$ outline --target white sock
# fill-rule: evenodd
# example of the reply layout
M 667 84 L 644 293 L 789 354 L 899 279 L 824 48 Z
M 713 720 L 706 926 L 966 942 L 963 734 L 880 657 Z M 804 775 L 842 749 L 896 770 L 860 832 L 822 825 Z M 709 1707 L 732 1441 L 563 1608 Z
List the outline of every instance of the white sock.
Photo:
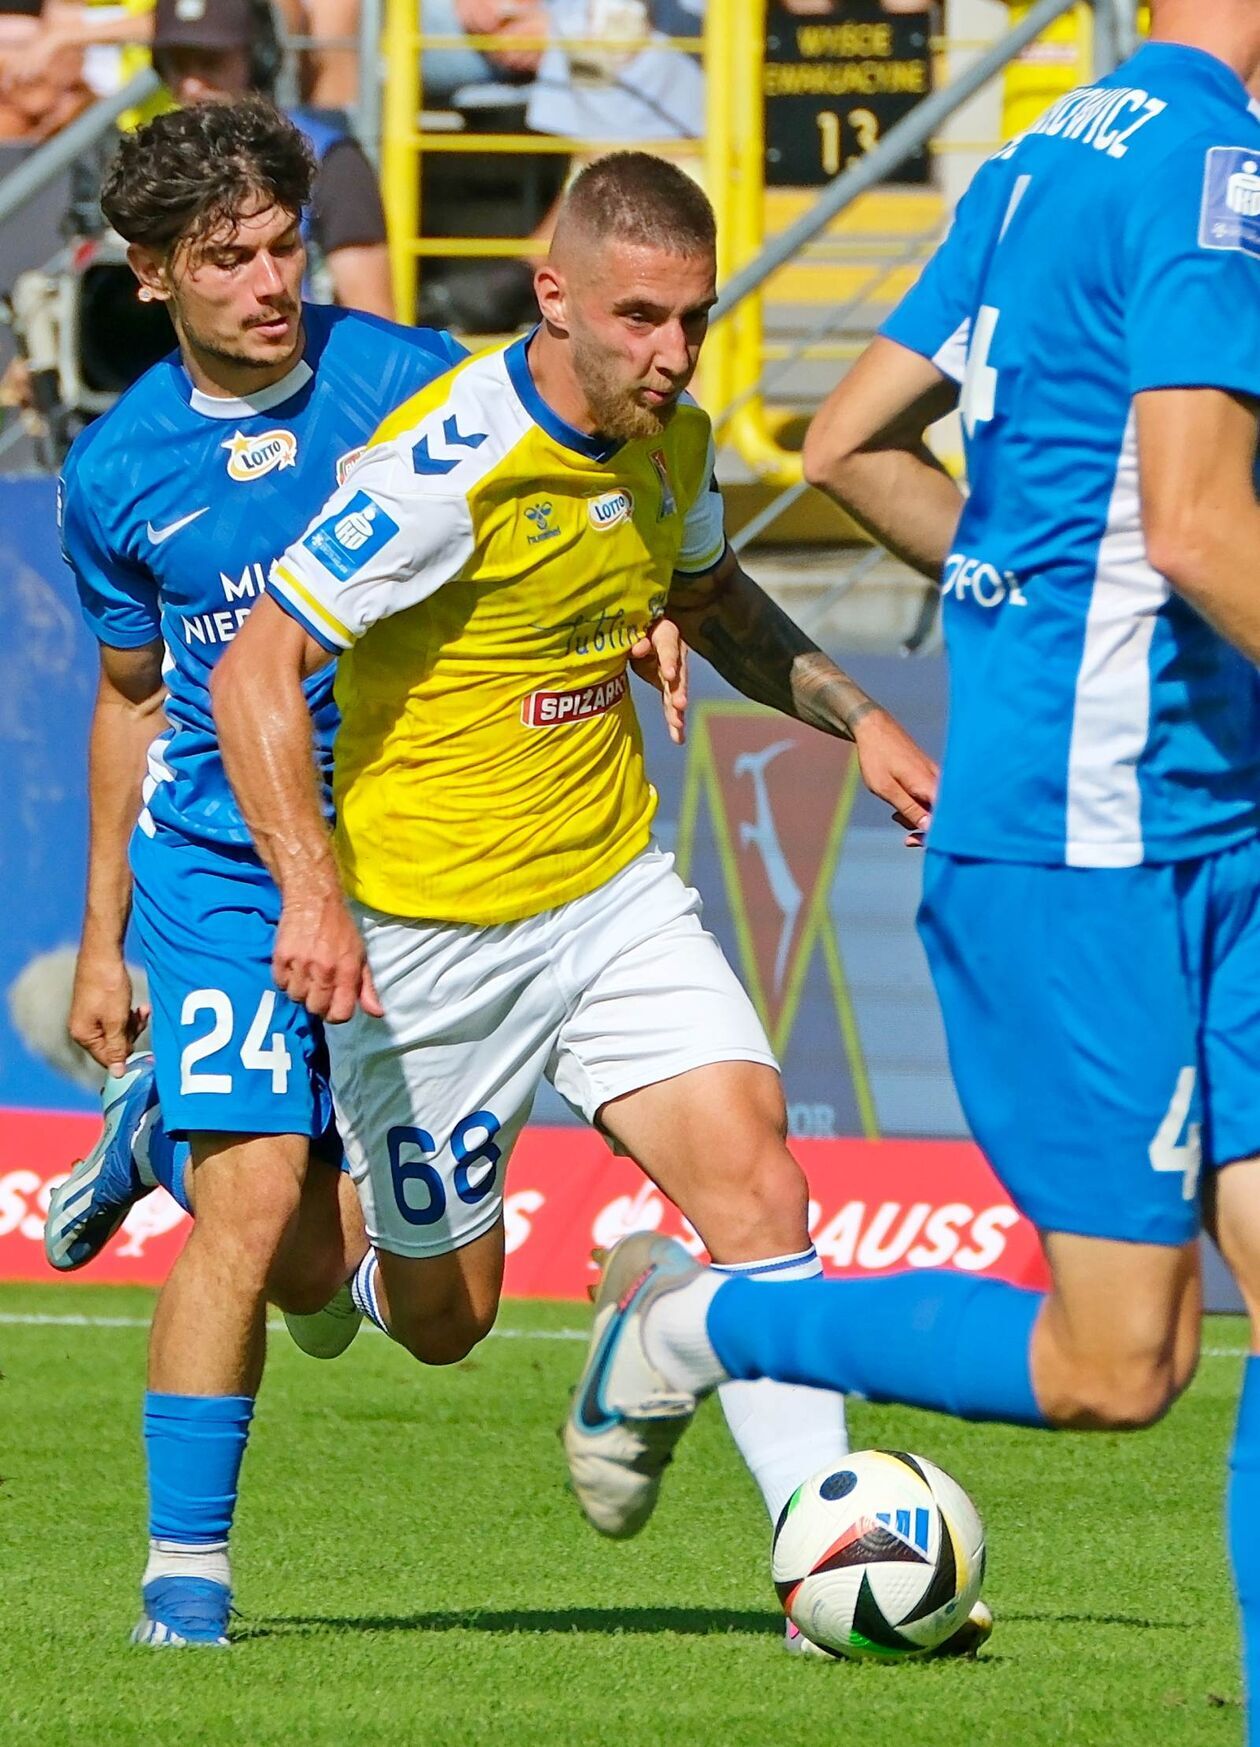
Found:
M 760 1490 L 772 1522 L 776 1522 L 785 1504 L 802 1481 L 824 1467 L 841 1465 L 850 1450 L 843 1394 L 768 1380 L 724 1382 L 718 1392 L 731 1435 Z M 821 1264 L 813 1248 L 794 1256 L 712 1268 L 715 1277 L 755 1279 L 773 1283 L 812 1278 L 822 1275 Z
M 384 1333 L 390 1333 L 381 1312 L 378 1293 L 379 1263 L 374 1249 L 369 1251 L 356 1270 L 350 1281 L 350 1293 L 355 1306 Z
M 723 1281 L 712 1269 L 705 1269 L 686 1285 L 662 1295 L 651 1305 L 644 1322 L 644 1339 L 648 1357 L 668 1382 L 678 1390 L 698 1395 L 711 1389 L 728 1378 L 708 1339 L 706 1324 L 709 1304 Z
M 152 1538 L 149 1544 L 149 1555 L 142 1581 L 144 1585 L 155 1579 L 175 1576 L 202 1578 L 231 1588 L 231 1574 L 227 1540 L 205 1544 L 192 1544 Z

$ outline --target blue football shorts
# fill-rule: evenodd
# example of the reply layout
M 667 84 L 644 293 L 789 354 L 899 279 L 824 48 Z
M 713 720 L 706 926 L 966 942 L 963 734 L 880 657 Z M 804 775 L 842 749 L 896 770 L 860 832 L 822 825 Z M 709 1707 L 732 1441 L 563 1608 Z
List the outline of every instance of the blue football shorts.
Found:
M 1120 869 L 1089 869 L 976 860 L 928 852 L 919 924 L 945 1022 L 951 1067 L 964 1113 L 978 1143 L 1017 1207 L 1042 1230 L 1168 1245 L 1184 1244 L 1199 1230 L 1199 1168 L 1211 1170 L 1260 1153 L 1260 838 L 1198 860 Z
M 149 981 L 159 1101 L 167 1131 L 177 1135 L 203 1131 L 254 1134 L 293 1133 L 321 1140 L 321 1152 L 339 1158 L 330 1092 L 327 1054 L 322 1025 L 275 986 L 270 965 L 280 905 L 275 884 L 250 847 L 198 844 L 159 828 L 155 836 L 137 829 L 130 849 L 135 892 L 132 917 Z

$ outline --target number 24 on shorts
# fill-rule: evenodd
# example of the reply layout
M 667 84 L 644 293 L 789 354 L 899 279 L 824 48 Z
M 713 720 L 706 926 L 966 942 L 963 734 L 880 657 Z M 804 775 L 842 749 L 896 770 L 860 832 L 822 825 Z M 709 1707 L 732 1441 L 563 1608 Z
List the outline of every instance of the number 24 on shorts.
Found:
M 191 1026 L 201 1014 L 208 1013 L 214 1022 L 208 1032 L 186 1045 L 180 1056 L 180 1095 L 213 1094 L 233 1094 L 233 1073 L 196 1071 L 198 1064 L 223 1050 L 232 1040 L 235 1022 L 233 1005 L 226 991 L 205 987 L 191 992 L 184 998 L 180 1018 L 182 1027 Z M 282 1031 L 276 1030 L 266 1042 L 273 1016 L 276 997 L 275 990 L 264 990 L 240 1051 L 240 1063 L 245 1070 L 271 1072 L 271 1092 L 282 1097 L 287 1091 L 291 1057 Z
M 409 1223 L 419 1226 L 433 1225 L 443 1218 L 447 1205 L 447 1186 L 433 1161 L 438 1149 L 432 1136 L 422 1128 L 404 1125 L 389 1129 L 387 1141 L 392 1184 L 398 1209 Z M 473 1206 L 487 1197 L 494 1187 L 502 1152 L 493 1139 L 501 1124 L 490 1111 L 479 1110 L 460 1120 L 451 1134 L 450 1147 L 456 1163 L 451 1181 L 459 1200 Z M 423 1193 L 423 1204 L 416 1205 L 416 1191 Z

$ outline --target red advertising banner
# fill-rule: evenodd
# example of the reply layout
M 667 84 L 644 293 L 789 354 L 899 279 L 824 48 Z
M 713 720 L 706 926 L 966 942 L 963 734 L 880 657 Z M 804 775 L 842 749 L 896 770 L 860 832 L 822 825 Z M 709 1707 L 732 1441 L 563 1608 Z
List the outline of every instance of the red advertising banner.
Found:
M 977 1149 L 970 1142 L 840 1139 L 794 1141 L 793 1148 L 807 1174 L 811 1190 L 811 1231 L 827 1273 L 869 1275 L 919 1268 L 945 1267 L 1039 1287 L 1048 1279 L 1035 1231 L 1012 1207 Z M 656 1229 L 681 1238 L 698 1256 L 704 1252 L 691 1227 L 629 1160 L 614 1156 L 597 1134 L 581 1128 L 527 1128 L 512 1159 L 505 1207 L 508 1296 L 580 1300 L 594 1275 L 589 1252 L 635 1230 Z M 173 1201 L 160 1189 L 138 1204 L 107 1251 L 90 1267 L 73 1276 L 57 1276 L 44 1262 L 41 1231 L 50 1191 L 69 1161 L 87 1151 L 100 1129 L 97 1118 L 10 1109 L 0 1112 L 0 1281 L 31 1281 L 58 1279 L 154 1285 L 163 1281 L 190 1223 Z

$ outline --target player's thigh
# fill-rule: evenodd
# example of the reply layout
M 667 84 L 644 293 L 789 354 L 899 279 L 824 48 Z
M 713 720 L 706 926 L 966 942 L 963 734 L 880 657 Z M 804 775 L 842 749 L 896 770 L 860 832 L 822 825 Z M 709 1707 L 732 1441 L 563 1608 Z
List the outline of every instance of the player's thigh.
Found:
M 1214 1231 L 1223 1256 L 1239 1287 L 1251 1322 L 1253 1352 L 1260 1352 L 1260 1156 L 1234 1161 L 1216 1173 L 1212 1187 Z
M 131 853 L 135 879 L 134 920 L 148 975 L 159 1100 L 168 1133 L 299 1134 L 311 1140 L 327 1136 L 333 1113 L 323 1026 L 275 986 L 271 966 L 278 897 L 266 871 L 241 852 L 215 851 L 138 834 Z
M 286 1236 L 298 1216 L 309 1159 L 308 1137 L 295 1134 L 247 1134 L 204 1131 L 189 1136 L 197 1215 L 188 1243 L 223 1255 L 226 1267 L 265 1279 Z
M 1159 1416 L 1190 1380 L 1197 1360 L 1201 1314 L 1201 1282 L 1197 1241 L 1178 1246 L 1115 1241 L 1066 1233 L 1042 1233 L 1053 1282 L 1033 1340 L 1033 1373 L 1039 1401 L 1058 1424 L 1145 1425 Z
M 385 1017 L 358 1012 L 343 1025 L 328 1028 L 339 1129 L 361 1199 L 368 1236 L 380 1251 L 412 1260 L 441 1257 L 475 1242 L 500 1224 L 507 1162 L 529 1110 L 562 1015 L 562 1003 L 533 928 L 523 923 L 491 929 L 412 923 L 360 908 L 357 914 Z
M 493 1328 L 501 1293 L 505 1255 L 504 1230 L 501 1219 L 488 1230 L 449 1253 L 416 1258 L 378 1251 L 384 1300 L 383 1307 L 392 1336 L 423 1362 L 436 1365 L 457 1363 Z
M 919 923 L 942 1011 L 955 1085 L 972 1132 L 1016 1205 L 1043 1231 L 1179 1248 L 1198 1231 L 1199 1101 L 1197 995 L 1184 961 L 1181 909 L 1172 868 L 1150 867 L 1106 870 L 982 862 L 928 853 Z
M 650 850 L 583 906 L 570 906 L 569 935 L 560 964 L 579 992 L 561 1028 L 548 1074 L 567 1101 L 613 1137 L 687 1214 L 716 1258 L 739 1261 L 807 1246 L 805 1181 L 784 1143 L 786 1116 L 777 1065 L 756 1012 L 712 936 L 703 929 L 698 896 L 673 872 L 672 857 Z

